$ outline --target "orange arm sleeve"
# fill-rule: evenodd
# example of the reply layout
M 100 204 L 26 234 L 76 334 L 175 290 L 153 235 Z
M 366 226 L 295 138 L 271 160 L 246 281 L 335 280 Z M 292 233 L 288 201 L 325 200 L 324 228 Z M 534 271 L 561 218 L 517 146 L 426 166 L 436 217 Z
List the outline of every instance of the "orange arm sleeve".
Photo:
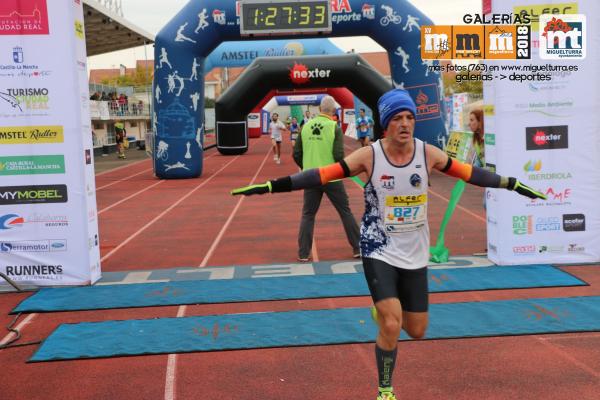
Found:
M 321 181 L 323 185 L 331 181 L 336 180 L 342 179 L 345 177 L 345 173 L 341 163 L 337 163 L 331 164 L 327 166 L 319 168 L 319 173 Z
M 471 178 L 473 169 L 472 165 L 460 162 L 455 159 L 451 159 L 450 167 L 442 172 L 446 173 L 448 175 L 464 180 L 465 182 L 469 182 Z

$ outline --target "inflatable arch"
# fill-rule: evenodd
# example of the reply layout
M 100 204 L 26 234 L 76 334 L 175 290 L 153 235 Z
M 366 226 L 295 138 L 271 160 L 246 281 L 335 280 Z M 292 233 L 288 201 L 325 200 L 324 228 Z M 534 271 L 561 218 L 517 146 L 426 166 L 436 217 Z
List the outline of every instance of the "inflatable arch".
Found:
M 251 112 L 248 116 L 248 136 L 251 138 L 256 138 L 267 132 L 270 119 L 270 114 L 275 105 L 308 105 L 319 106 L 321 98 L 327 94 L 333 96 L 341 109 L 347 112 L 351 109 L 354 110 L 354 105 L 355 99 L 352 93 L 346 88 L 321 88 L 323 89 L 301 90 L 286 91 L 280 90 L 271 90 L 258 104 Z M 344 118 L 341 118 L 342 128 L 345 132 L 348 123 Z
M 153 91 L 155 133 L 154 165 L 156 175 L 161 178 L 187 178 L 200 176 L 202 172 L 202 157 L 201 140 L 203 132 L 204 84 L 204 67 L 207 56 L 223 42 L 239 41 L 243 39 L 240 33 L 239 2 L 216 0 L 192 0 L 157 34 L 155 42 L 155 69 Z M 332 31 L 326 34 L 314 33 L 298 35 L 287 33 L 279 38 L 339 37 L 368 35 L 388 51 L 393 82 L 395 86 L 407 88 L 417 103 L 418 109 L 416 136 L 431 143 L 436 143 L 437 136 L 446 135 L 444 119 L 440 102 L 440 73 L 428 71 L 429 61 L 422 61 L 420 55 L 420 25 L 432 25 L 431 20 L 406 0 L 376 0 L 366 3 L 362 0 L 331 0 Z M 252 38 L 270 40 L 270 35 Z
M 273 88 L 293 88 L 299 86 L 305 88 L 336 87 L 345 86 L 374 110 L 378 99 L 382 94 L 391 88 L 391 84 L 376 70 L 357 54 L 345 54 L 334 56 L 274 57 L 256 59 L 220 97 L 215 104 L 215 112 L 217 147 L 220 153 L 229 155 L 242 154 L 248 150 L 248 137 L 246 117 L 258 102 Z M 378 120 L 378 114 L 374 114 L 375 136 L 380 136 L 382 132 Z

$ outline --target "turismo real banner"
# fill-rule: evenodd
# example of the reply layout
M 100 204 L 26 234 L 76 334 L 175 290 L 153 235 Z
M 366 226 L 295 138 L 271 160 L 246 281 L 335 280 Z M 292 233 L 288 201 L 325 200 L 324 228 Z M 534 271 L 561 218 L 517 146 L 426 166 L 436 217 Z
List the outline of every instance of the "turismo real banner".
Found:
M 0 271 L 17 283 L 28 285 L 68 285 L 93 283 L 100 278 L 99 246 L 87 75 L 82 2 L 78 0 L 1 0 L 0 5 L 0 148 L 0 265 Z M 5 284 L 0 277 L 0 285 Z
M 487 190 L 487 208 L 488 258 L 499 264 L 597 262 L 600 258 L 600 209 L 597 202 L 600 197 L 600 100 L 598 96 L 600 57 L 598 44 L 600 40 L 600 3 L 590 0 L 571 2 L 558 2 L 522 0 L 492 1 L 492 13 L 518 14 L 524 11 L 533 16 L 531 23 L 531 60 L 514 60 L 511 65 L 529 65 L 547 69 L 541 72 L 552 76 L 550 80 L 530 79 L 522 82 L 506 79 L 494 81 L 484 86 L 485 100 L 486 162 L 495 165 L 499 173 L 506 176 L 515 176 L 526 184 L 546 194 L 547 200 L 529 200 L 506 191 Z M 546 13 L 563 14 L 562 20 L 569 23 L 566 34 L 557 34 L 553 44 L 545 43 L 546 38 L 539 34 L 539 29 L 552 28 L 540 15 Z M 584 58 L 579 56 L 551 59 L 559 54 L 578 53 L 575 49 L 583 41 Z M 562 71 L 549 70 L 549 66 L 561 66 Z

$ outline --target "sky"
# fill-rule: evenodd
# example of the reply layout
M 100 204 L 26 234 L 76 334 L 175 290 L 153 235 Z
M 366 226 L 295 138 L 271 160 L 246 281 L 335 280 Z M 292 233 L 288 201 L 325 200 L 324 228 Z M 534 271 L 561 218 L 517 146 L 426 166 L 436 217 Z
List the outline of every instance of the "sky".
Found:
M 173 18 L 190 0 L 123 0 L 122 4 L 124 16 L 127 20 L 150 33 L 155 34 Z M 431 19 L 435 24 L 442 25 L 463 24 L 462 18 L 465 13 L 481 13 L 481 0 L 407 0 L 415 5 Z M 121 64 L 134 69 L 136 60 L 153 59 L 153 47 L 148 45 L 145 53 L 143 45 L 136 48 L 95 56 L 88 59 L 88 69 L 117 68 Z M 344 51 L 369 52 L 383 51 L 385 50 L 368 37 L 349 37 L 345 38 L 330 38 L 332 42 Z

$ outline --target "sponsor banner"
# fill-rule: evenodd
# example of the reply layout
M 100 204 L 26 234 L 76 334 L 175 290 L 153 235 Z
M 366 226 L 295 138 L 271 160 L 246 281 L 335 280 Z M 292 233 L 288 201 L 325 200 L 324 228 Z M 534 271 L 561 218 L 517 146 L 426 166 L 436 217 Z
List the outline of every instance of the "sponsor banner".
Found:
M 24 117 L 47 116 L 50 114 L 50 106 L 51 90 L 45 87 L 5 87 L 0 86 L 0 116 L 17 118 L 18 117 Z M 39 82 L 35 81 L 32 85 Z
M 344 109 L 343 112 L 343 123 L 348 124 L 355 123 L 356 119 L 356 113 L 354 109 Z
M 0 49 L 0 78 L 6 77 L 15 79 L 32 78 L 38 78 L 49 77 L 53 70 L 48 69 L 46 60 L 42 60 L 42 64 L 37 62 L 38 56 L 36 53 L 29 52 L 24 46 L 15 46 L 8 50 Z
M 4 157 L 0 156 L 0 176 L 5 175 L 24 175 L 47 174 L 65 174 L 65 164 L 63 155 L 42 155 L 38 156 L 34 155 L 29 155 L 27 156 L 10 156 Z
M 31 226 L 33 230 L 39 231 L 41 232 L 44 228 L 48 228 L 52 229 L 57 228 L 64 228 L 69 226 L 69 219 L 68 215 L 51 213 L 39 213 L 37 212 L 25 215 L 9 212 L 8 213 L 0 214 L 0 233 L 8 231 L 10 229 L 15 229 L 20 232 L 21 229 L 27 231 L 26 227 Z
M 10 241 L 0 241 L 0 253 L 14 253 L 18 252 L 25 253 L 50 252 L 67 251 L 67 240 L 63 239 L 54 239 L 52 240 L 44 240 Z
M 504 11 L 512 12 L 516 15 L 522 15 L 527 14 L 530 18 L 531 29 L 537 31 L 539 28 L 540 17 L 545 14 L 551 14 L 555 15 L 562 14 L 578 14 L 578 6 L 577 2 L 563 2 L 557 3 L 548 1 L 544 2 L 535 4 L 524 5 L 525 1 L 519 1 L 513 2 L 519 4 L 514 6 L 512 10 L 508 8 Z
M 585 218 L 585 214 L 565 214 L 562 216 L 563 230 L 566 232 L 585 231 L 586 229 Z
M 260 128 L 260 113 L 249 113 L 247 119 L 247 124 L 248 128 Z
M 51 203 L 66 203 L 68 200 L 67 189 L 67 185 L 31 185 L 27 186 L 14 186 L 0 187 L 0 205 L 34 204 Z
M 57 264 L 52 265 L 32 263 L 24 264 L 13 263 L 5 265 L 0 264 L 0 268 L 3 268 L 7 276 L 14 281 L 21 282 L 38 282 L 40 284 L 52 285 L 54 281 L 59 285 L 64 279 L 64 269 L 63 265 Z
M 63 126 L 36 126 L 20 127 L 0 126 L 0 145 L 5 144 L 30 144 L 53 143 L 63 143 L 64 141 Z
M 462 162 L 472 163 L 474 155 L 472 144 L 472 140 L 473 136 L 472 132 L 451 131 L 446 144 L 445 151 L 449 156 L 454 158 Z
M 407 89 L 415 101 L 417 114 L 415 119 L 418 121 L 440 118 L 441 116 L 441 108 L 438 87 L 434 84 L 430 84 L 413 87 L 407 87 Z
M 528 127 L 526 127 L 526 149 L 530 150 L 565 149 L 568 148 L 568 126 L 564 125 L 559 126 Z
M 22 36 L 25 35 L 49 35 L 49 22 L 47 5 L 46 0 L 2 0 L 0 3 L 0 35 Z
M 85 31 L 82 2 L 71 0 L 0 0 L 0 271 L 12 279 L 23 284 L 39 286 L 83 285 L 95 282 L 100 277 L 99 246 L 89 248 L 88 238 L 98 236 L 95 190 L 90 111 L 86 64 Z M 95 110 L 101 117 L 109 112 L 104 101 Z
M 600 2 L 593 1 L 552 3 L 527 0 L 492 1 L 492 14 L 502 14 L 526 10 L 532 17 L 532 43 L 535 50 L 529 63 L 532 69 L 548 72 L 552 80 L 521 85 L 505 80 L 495 80 L 486 87 L 492 87 L 492 92 L 484 90 L 484 103 L 494 107 L 493 133 L 495 137 L 493 148 L 496 153 L 495 161 L 498 172 L 504 176 L 513 176 L 547 196 L 546 200 L 531 200 L 505 190 L 488 190 L 491 196 L 486 203 L 488 217 L 497 223 L 487 223 L 488 241 L 496 246 L 496 251 L 488 253 L 490 260 L 500 265 L 552 263 L 596 263 L 600 261 L 600 236 L 594 227 L 600 226 L 600 208 L 596 205 L 600 194 L 600 170 L 597 165 L 600 158 L 600 113 L 594 112 L 600 105 L 598 98 L 583 95 L 599 84 L 600 53 L 590 51 L 585 53 L 584 44 L 590 38 L 585 27 L 600 26 Z M 548 54 L 575 54 L 572 58 L 544 59 L 543 52 L 548 50 Z M 486 134 L 489 125 L 486 117 Z

